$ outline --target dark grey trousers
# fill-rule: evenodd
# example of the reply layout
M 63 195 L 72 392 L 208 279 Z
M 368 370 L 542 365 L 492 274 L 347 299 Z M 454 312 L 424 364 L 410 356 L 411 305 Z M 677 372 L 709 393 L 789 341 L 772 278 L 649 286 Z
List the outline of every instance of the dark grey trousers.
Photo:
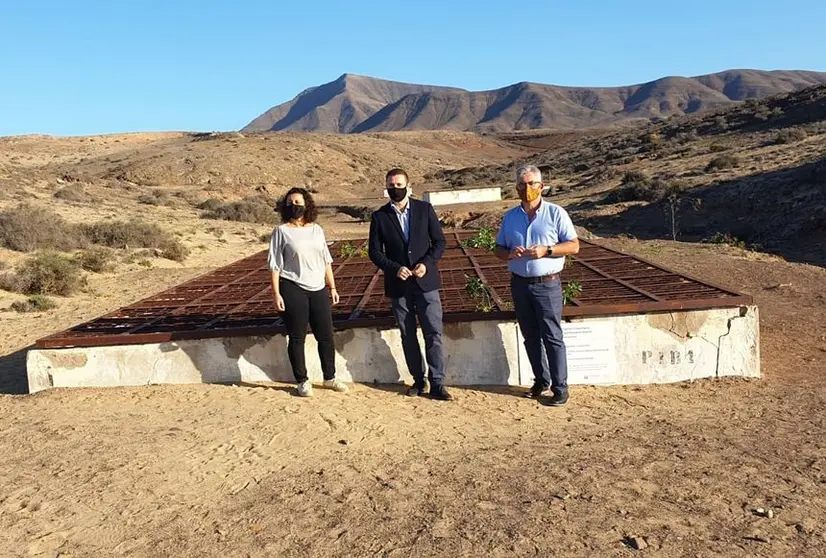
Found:
M 425 343 L 425 354 L 428 367 L 428 379 L 432 385 L 442 385 L 444 381 L 444 360 L 442 343 L 443 323 L 442 308 L 438 290 L 423 292 L 411 279 L 404 297 L 392 298 L 392 310 L 401 334 L 403 348 L 407 367 L 417 385 L 424 385 L 424 371 L 421 350 L 417 337 L 417 316 L 421 326 Z
M 521 279 L 512 277 L 511 282 L 512 296 L 519 326 L 523 337 L 526 350 L 534 375 L 535 381 L 540 381 L 545 385 L 551 387 L 555 393 L 567 391 L 567 359 L 561 324 L 561 317 L 563 305 L 561 283 L 558 279 L 546 282 L 531 284 Z

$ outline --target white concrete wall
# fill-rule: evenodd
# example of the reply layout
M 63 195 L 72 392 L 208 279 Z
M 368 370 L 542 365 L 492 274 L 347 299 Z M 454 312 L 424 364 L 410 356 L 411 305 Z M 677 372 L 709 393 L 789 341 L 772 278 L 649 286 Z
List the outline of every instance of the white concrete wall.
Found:
M 501 200 L 501 187 L 489 187 L 487 188 L 461 189 L 453 190 L 430 191 L 424 193 L 423 200 L 430 203 L 435 206 L 463 203 L 497 201 Z
M 669 382 L 730 375 L 759 377 L 760 373 L 757 307 L 747 307 L 742 314 L 739 308 L 581 319 L 564 324 L 568 355 L 570 384 L 639 384 Z M 279 335 L 270 337 L 240 337 L 104 347 L 31 350 L 26 362 L 31 393 L 51 387 L 92 387 L 172 383 L 293 381 L 286 351 L 286 336 Z M 448 385 L 530 385 L 533 378 L 518 327 L 514 322 L 477 321 L 445 325 L 444 344 Z M 361 328 L 335 333 L 337 376 L 345 381 L 391 383 L 412 381 L 404 362 L 398 331 Z M 315 339 L 309 335 L 306 344 L 308 370 L 313 381 L 321 381 Z

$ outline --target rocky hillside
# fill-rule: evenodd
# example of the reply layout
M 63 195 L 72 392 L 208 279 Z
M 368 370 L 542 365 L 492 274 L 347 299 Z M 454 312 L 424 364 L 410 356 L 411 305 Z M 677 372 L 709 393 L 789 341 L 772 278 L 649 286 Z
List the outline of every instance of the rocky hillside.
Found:
M 468 91 L 457 88 L 404 83 L 348 74 L 344 74 L 334 81 L 305 90 L 288 102 L 273 107 L 249 123 L 242 132 L 277 131 L 366 132 L 411 130 L 503 131 L 547 128 L 574 129 L 632 124 L 726 106 L 747 99 L 760 99 L 826 82 L 826 72 L 732 70 L 697 77 L 665 77 L 648 83 L 617 87 L 569 87 L 523 82 L 488 91 Z

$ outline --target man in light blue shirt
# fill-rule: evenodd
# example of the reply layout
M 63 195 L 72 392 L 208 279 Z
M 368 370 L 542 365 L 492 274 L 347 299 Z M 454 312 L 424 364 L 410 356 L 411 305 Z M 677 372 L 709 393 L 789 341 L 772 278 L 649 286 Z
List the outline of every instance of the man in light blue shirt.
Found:
M 534 375 L 534 384 L 527 395 L 535 398 L 552 394 L 548 404 L 554 406 L 564 405 L 568 399 L 567 372 L 567 359 L 561 324 L 563 301 L 559 273 L 563 270 L 565 256 L 579 253 L 579 240 L 569 215 L 562 207 L 542 200 L 542 174 L 536 166 L 523 166 L 516 171 L 516 188 L 522 203 L 506 213 L 497 236 L 495 253 L 499 258 L 508 262 L 508 268 L 511 273 L 511 291 L 517 318 Z

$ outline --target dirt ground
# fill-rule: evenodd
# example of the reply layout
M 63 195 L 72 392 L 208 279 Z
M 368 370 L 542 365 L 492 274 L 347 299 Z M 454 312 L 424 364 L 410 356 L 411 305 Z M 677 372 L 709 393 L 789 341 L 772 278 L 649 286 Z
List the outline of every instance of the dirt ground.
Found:
M 825 556 L 826 547 L 826 270 L 730 247 L 657 241 L 605 240 L 609 245 L 754 295 L 760 310 L 763 378 L 637 387 L 572 387 L 569 405 L 556 410 L 519 397 L 518 390 L 454 389 L 455 403 L 405 399 L 394 387 L 358 385 L 347 395 L 317 389 L 314 399 L 295 398 L 287 385 L 200 386 L 150 386 L 138 388 L 51 390 L 33 395 L 1 395 L 0 556 L 550 556 Z M 45 334 L 199 272 L 189 267 L 174 271 L 153 269 L 120 279 L 124 287 L 94 309 L 82 301 L 65 315 L 22 318 L 13 328 L 2 314 L 2 385 L 12 385 L 23 369 L 20 348 Z

